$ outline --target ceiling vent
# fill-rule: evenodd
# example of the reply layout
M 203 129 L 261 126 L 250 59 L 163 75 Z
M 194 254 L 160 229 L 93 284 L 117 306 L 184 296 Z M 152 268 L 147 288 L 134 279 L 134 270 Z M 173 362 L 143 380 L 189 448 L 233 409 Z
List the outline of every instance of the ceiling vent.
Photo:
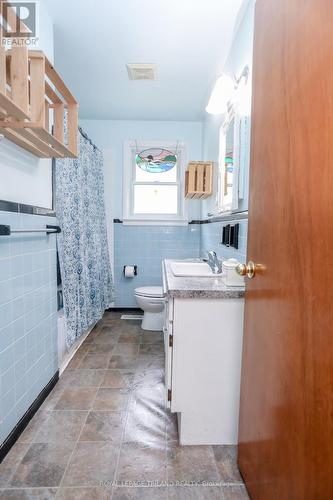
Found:
M 155 80 L 156 78 L 156 64 L 126 64 L 127 68 L 128 74 L 130 80 Z

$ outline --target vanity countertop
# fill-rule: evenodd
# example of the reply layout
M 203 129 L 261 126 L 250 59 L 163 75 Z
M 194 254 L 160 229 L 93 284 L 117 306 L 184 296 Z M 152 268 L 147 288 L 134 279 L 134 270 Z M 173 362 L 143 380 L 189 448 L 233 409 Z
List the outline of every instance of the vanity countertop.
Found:
M 179 262 L 179 260 L 170 260 L 168 259 L 163 261 L 163 290 L 165 295 L 171 298 L 220 298 L 224 299 L 231 298 L 243 298 L 245 292 L 244 288 L 230 288 L 225 285 L 221 277 L 212 278 L 194 277 L 175 277 L 170 267 L 170 262 Z M 193 259 L 192 262 L 198 262 L 198 260 Z

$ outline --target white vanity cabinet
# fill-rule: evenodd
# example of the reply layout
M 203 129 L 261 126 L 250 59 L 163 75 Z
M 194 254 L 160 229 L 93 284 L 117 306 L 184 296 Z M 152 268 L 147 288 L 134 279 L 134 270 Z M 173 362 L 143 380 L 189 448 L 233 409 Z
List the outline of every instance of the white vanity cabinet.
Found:
M 190 292 L 188 298 L 184 290 L 177 295 L 177 290 L 167 291 L 166 300 L 164 333 L 165 345 L 165 359 L 166 403 L 171 412 L 177 412 L 180 445 L 237 444 L 238 430 L 243 326 L 243 317 L 244 301 L 242 297 L 231 299 L 226 291 L 226 296 L 206 297 L 204 293 L 197 297 Z
M 165 361 L 165 385 L 166 393 L 165 395 L 167 408 L 171 409 L 172 383 L 172 369 L 173 347 L 173 301 L 166 298 L 165 305 L 164 327 L 163 329 L 164 339 Z

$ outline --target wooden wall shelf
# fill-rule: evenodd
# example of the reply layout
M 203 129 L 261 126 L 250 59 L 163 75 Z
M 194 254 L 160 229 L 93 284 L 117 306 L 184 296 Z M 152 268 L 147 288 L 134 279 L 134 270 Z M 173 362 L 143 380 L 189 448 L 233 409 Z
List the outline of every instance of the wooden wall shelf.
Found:
M 42 158 L 59 157 L 78 157 L 78 140 L 77 136 L 78 126 L 78 103 L 42 51 L 29 51 L 24 47 L 14 48 L 7 51 L 0 46 L 0 132 L 11 141 L 37 156 Z M 65 138 L 64 127 L 65 112 L 67 117 L 67 133 Z
M 185 173 L 185 197 L 195 199 L 203 199 L 208 197 L 212 195 L 213 183 L 213 162 L 191 161 L 193 162 L 189 162 L 187 169 Z

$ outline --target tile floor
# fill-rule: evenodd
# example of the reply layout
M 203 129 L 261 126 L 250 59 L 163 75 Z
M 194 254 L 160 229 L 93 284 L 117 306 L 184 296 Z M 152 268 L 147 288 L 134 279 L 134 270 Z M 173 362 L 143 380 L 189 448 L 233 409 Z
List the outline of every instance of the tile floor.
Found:
M 201 446 L 179 447 L 177 441 L 177 429 L 175 417 L 164 409 L 164 362 L 162 334 L 142 331 L 139 322 L 120 320 L 120 313 L 113 312 L 106 314 L 84 342 L 71 361 L 58 383 L 29 424 L 0 467 L 0 499 L 79 500 L 163 500 L 243 500 L 248 498 L 236 464 L 236 448 L 231 446 Z

